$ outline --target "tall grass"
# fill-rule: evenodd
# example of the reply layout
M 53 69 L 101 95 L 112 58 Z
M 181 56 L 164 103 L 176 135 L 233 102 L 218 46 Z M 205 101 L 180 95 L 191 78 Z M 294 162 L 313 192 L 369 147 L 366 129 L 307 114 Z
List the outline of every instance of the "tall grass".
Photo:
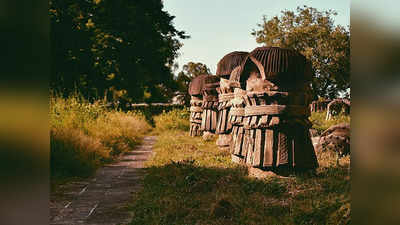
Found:
M 83 177 L 88 176 L 94 172 L 98 167 L 105 163 L 110 162 L 117 158 L 120 154 L 132 148 L 140 142 L 142 136 L 152 128 L 145 121 L 144 116 L 138 113 L 128 112 L 123 112 L 106 108 L 104 104 L 100 101 L 92 103 L 89 102 L 77 94 L 64 98 L 52 94 L 50 97 L 50 130 L 51 152 L 51 171 L 53 179 L 71 177 Z
M 154 116 L 155 125 L 156 129 L 155 131 L 158 132 L 162 132 L 170 130 L 177 130 L 188 131 L 190 127 L 190 123 L 189 119 L 190 115 L 190 112 L 188 108 L 183 108 L 185 109 L 174 109 L 170 111 L 167 112 L 163 112 L 162 114 Z

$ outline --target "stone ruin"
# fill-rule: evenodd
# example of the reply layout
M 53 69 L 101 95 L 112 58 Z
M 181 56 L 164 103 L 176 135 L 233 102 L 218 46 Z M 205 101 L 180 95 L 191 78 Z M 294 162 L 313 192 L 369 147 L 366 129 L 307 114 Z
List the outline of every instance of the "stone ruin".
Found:
M 227 59 L 236 53 L 231 53 L 224 57 L 218 65 L 217 76 L 211 75 L 204 77 L 201 107 L 203 109 L 200 130 L 204 132 L 203 137 L 208 134 L 217 133 L 222 137 L 216 144 L 226 147 L 228 142 L 233 161 L 244 163 L 254 168 L 276 172 L 282 169 L 286 171 L 299 170 L 313 170 L 319 166 L 311 140 L 309 130 L 312 124 L 309 120 L 311 97 L 310 84 L 312 76 L 311 62 L 299 53 L 293 50 L 274 47 L 260 47 L 249 53 L 243 53 L 235 63 L 235 68 L 232 62 Z M 199 130 L 199 117 L 194 115 L 199 109 L 199 97 L 195 97 L 191 109 L 193 116 L 193 130 Z
M 344 99 L 335 99 L 330 102 L 327 106 L 327 109 L 326 120 L 328 120 L 332 119 L 332 117 L 341 113 L 342 111 L 345 115 L 349 115 L 350 113 L 350 100 L 346 99 L 342 98 Z
M 309 83 L 312 77 L 311 63 L 302 55 L 292 50 L 273 47 L 260 47 L 252 51 L 242 66 L 240 76 L 240 82 L 246 90 L 244 97 L 244 122 L 245 136 L 241 154 L 244 158 L 245 163 L 250 166 L 264 170 L 277 171 L 281 169 L 288 170 L 305 170 L 318 168 L 318 163 L 311 140 L 309 130 L 311 123 L 308 119 L 310 113 L 309 104 L 311 100 Z
M 202 91 L 204 87 L 205 77 L 209 75 L 201 75 L 192 79 L 191 83 L 190 81 L 188 92 L 191 97 L 190 104 L 190 136 L 194 137 L 195 136 L 201 136 L 201 129 L 202 117 L 203 107 L 202 109 L 203 102 Z
M 317 150 L 320 151 L 332 150 L 336 152 L 337 158 L 337 164 L 339 164 L 339 159 L 342 157 L 350 154 L 350 124 L 348 123 L 343 123 L 335 125 L 334 125 L 330 127 L 321 134 L 320 138 L 316 147 Z
M 316 100 L 311 102 L 310 107 L 311 112 L 322 112 L 326 110 L 328 105 L 331 101 L 332 100 Z
M 218 134 L 218 139 L 216 144 L 221 148 L 228 148 L 232 140 L 231 132 L 232 130 L 232 124 L 229 119 L 230 111 L 232 104 L 231 100 L 234 98 L 234 90 L 235 86 L 232 86 L 232 82 L 230 80 L 231 74 L 235 68 L 239 68 L 241 63 L 247 58 L 248 52 L 237 51 L 227 54 L 218 62 L 216 74 L 220 79 L 220 85 L 217 90 L 219 94 L 218 99 L 219 102 L 218 107 L 218 117 L 216 130 L 216 134 Z M 240 86 L 237 87 L 240 88 Z
M 239 81 L 240 77 L 241 68 L 239 65 L 232 73 L 230 78 L 231 84 L 234 88 L 234 97 L 232 101 L 232 105 L 229 116 L 229 121 L 232 125 L 232 130 L 231 134 L 232 136 L 232 140 L 230 144 L 230 152 L 232 157 L 232 161 L 238 163 L 244 162 L 245 157 L 245 153 L 243 145 L 244 142 L 245 132 L 243 125 L 245 113 L 244 106 L 245 108 L 244 97 L 246 94 L 245 90 L 241 89 L 241 85 Z
M 203 131 L 203 137 L 206 138 L 211 135 L 215 133 L 217 125 L 218 105 L 218 95 L 217 88 L 219 88 L 219 77 L 214 75 L 210 75 L 205 77 L 204 81 L 204 85 L 202 91 L 203 98 L 202 107 L 203 111 L 202 116 L 201 130 Z

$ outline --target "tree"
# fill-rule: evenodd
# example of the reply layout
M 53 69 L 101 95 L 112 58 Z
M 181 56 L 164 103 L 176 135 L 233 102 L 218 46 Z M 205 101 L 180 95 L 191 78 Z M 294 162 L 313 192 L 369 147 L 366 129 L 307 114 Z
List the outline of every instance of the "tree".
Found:
M 178 55 L 178 50 L 182 46 L 180 39 L 189 38 L 183 31 L 176 30 L 172 23 L 174 16 L 163 10 L 163 4 L 161 0 L 137 0 L 133 1 L 121 0 L 50 0 L 50 8 L 52 55 L 52 71 L 51 84 L 52 88 L 58 89 L 67 94 L 76 88 L 88 97 L 94 96 L 101 97 L 105 95 L 111 97 L 116 92 L 125 94 L 120 97 L 137 101 L 144 101 L 146 92 L 154 101 L 158 101 L 165 88 L 171 88 L 167 85 L 175 85 L 172 69 L 174 60 Z
M 190 100 L 190 95 L 188 94 L 188 90 L 189 84 L 193 78 L 200 75 L 207 74 L 211 74 L 211 72 L 209 68 L 204 64 L 199 62 L 198 63 L 192 62 L 188 62 L 188 63 L 184 65 L 182 71 L 178 73 L 178 75 L 176 79 L 178 87 L 178 90 L 182 96 L 185 103 L 185 104 L 189 104 Z
M 297 8 L 297 13 L 289 10 L 281 11 L 281 17 L 275 16 L 269 19 L 264 15 L 262 24 L 258 24 L 259 30 L 254 30 L 251 34 L 256 37 L 256 42 L 265 44 L 267 46 L 274 46 L 286 48 L 291 48 L 297 50 L 311 60 L 315 74 L 312 83 L 312 88 L 315 98 L 320 97 L 335 98 L 339 95 L 344 93 L 348 96 L 350 85 L 350 38 L 349 27 L 344 27 L 340 25 L 334 25 L 334 21 L 333 16 L 337 15 L 336 11 L 330 10 L 320 12 L 316 9 L 311 7 L 304 6 Z

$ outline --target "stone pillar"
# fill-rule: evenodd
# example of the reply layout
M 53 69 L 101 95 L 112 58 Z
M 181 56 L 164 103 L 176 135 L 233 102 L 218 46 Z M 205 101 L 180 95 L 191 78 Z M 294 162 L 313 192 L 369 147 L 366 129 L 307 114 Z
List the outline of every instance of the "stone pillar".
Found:
M 232 139 L 231 133 L 232 125 L 229 120 L 229 113 L 231 106 L 231 101 L 234 97 L 233 90 L 235 87 L 231 85 L 233 80 L 233 83 L 239 83 L 235 79 L 239 74 L 241 68 L 241 64 L 245 61 L 248 55 L 248 52 L 240 51 L 235 51 L 226 55 L 219 61 L 217 66 L 216 75 L 221 78 L 220 82 L 219 95 L 219 112 L 217 125 L 216 132 L 219 135 L 216 143 L 219 147 L 219 148 L 228 150 Z
M 261 91 L 252 91 L 253 85 L 262 87 L 261 83 L 269 83 L 268 81 L 259 79 L 255 82 L 250 82 L 247 87 L 248 91 L 244 97 L 245 105 L 245 115 L 244 126 L 246 130 L 246 137 L 245 146 L 247 150 L 246 163 L 253 167 L 269 170 L 274 170 L 279 167 L 309 169 L 316 168 L 318 165 L 309 132 L 312 124 L 307 120 L 310 113 L 308 106 L 304 102 L 305 94 L 300 90 L 277 91 L 266 88 Z
M 195 96 L 191 96 L 190 106 L 191 104 L 190 111 L 190 136 L 194 137 L 197 136 L 201 136 L 201 130 L 202 114 L 203 110 L 202 106 L 203 100 L 200 98 Z
M 245 112 L 244 109 L 244 96 L 247 92 L 239 88 L 235 88 L 234 93 L 234 99 L 231 101 L 232 105 L 229 116 L 229 121 L 232 125 L 232 133 L 231 131 L 232 140 L 230 144 L 230 152 L 232 156 L 232 161 L 238 163 L 244 162 L 245 157 L 247 152 L 244 146 L 244 138 L 245 132 L 243 126 Z
M 244 126 L 246 130 L 246 139 L 245 143 L 247 148 L 246 163 L 250 166 L 269 170 L 273 170 L 281 166 L 292 168 L 297 167 L 306 169 L 309 168 L 314 168 L 318 165 L 310 136 L 309 129 L 311 125 L 307 118 L 310 111 L 306 104 L 301 104 L 301 99 L 304 98 L 302 92 L 296 91 L 274 91 L 266 89 L 262 91 L 248 91 L 244 98 L 245 102 L 245 117 Z M 255 84 L 265 82 L 269 82 L 264 80 L 258 80 Z M 247 88 L 252 89 L 251 83 Z
M 218 107 L 218 117 L 216 130 L 216 134 L 219 135 L 216 143 L 218 147 L 223 148 L 229 148 L 231 140 L 231 136 L 230 134 L 232 129 L 232 125 L 229 120 L 228 116 L 229 116 L 230 109 L 232 105 L 231 101 L 234 96 L 233 89 L 230 85 L 230 80 L 222 78 L 220 80 L 220 86 L 218 90 L 217 90 L 219 94 L 218 98 L 219 102 Z
M 208 76 L 205 78 L 205 82 L 203 91 L 203 101 L 202 106 L 203 110 L 202 117 L 201 130 L 205 132 L 203 132 L 203 136 L 205 135 L 209 136 L 211 132 L 212 133 L 214 134 L 216 129 L 217 124 L 218 106 L 218 96 L 217 89 L 219 85 L 219 78 L 216 76 Z
M 276 172 L 297 170 L 295 171 L 312 170 L 319 166 L 311 140 L 309 129 L 312 125 L 308 118 L 310 114 L 310 89 L 309 84 L 312 77 L 312 71 L 311 64 L 304 56 L 293 50 L 274 47 L 260 47 L 252 51 L 244 65 L 242 73 L 240 77 L 241 83 L 246 83 L 246 94 L 243 98 L 245 105 L 243 126 L 245 130 L 244 148 L 246 149 L 245 161 L 250 167 Z

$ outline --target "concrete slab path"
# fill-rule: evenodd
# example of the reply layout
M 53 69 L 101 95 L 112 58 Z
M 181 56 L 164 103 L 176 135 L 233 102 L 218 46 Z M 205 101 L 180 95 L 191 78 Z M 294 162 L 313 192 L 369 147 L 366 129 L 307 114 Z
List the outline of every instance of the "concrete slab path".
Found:
M 118 162 L 100 168 L 92 179 L 80 182 L 71 182 L 60 187 L 62 195 L 51 196 L 50 209 L 50 225 L 76 225 L 80 224 L 91 225 L 110 225 L 125 224 L 129 223 L 132 217 L 126 207 L 127 203 L 131 201 L 133 192 L 140 190 L 142 181 L 144 174 L 144 163 L 152 153 L 152 148 L 156 140 L 156 136 L 149 136 L 144 138 L 143 144 L 139 146 L 131 151 L 124 154 Z

